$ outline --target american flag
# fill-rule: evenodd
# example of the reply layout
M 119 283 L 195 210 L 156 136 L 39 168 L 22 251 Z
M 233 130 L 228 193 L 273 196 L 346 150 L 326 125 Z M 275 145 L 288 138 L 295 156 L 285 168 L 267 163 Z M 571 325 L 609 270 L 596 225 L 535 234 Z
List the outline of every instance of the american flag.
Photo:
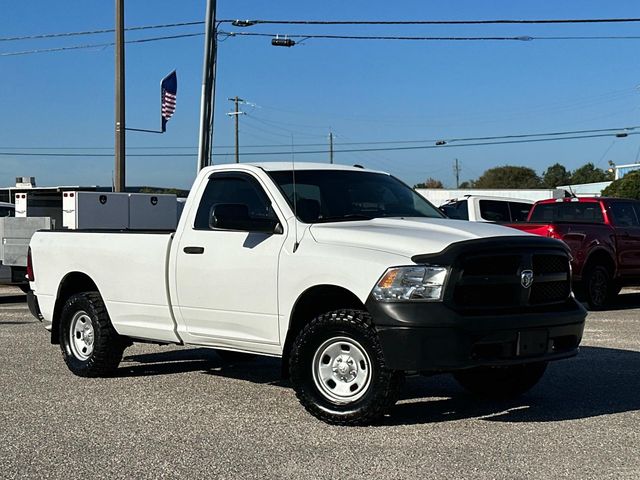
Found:
M 177 75 L 175 69 L 161 81 L 161 110 L 162 132 L 166 132 L 166 123 L 171 118 L 175 111 L 176 106 L 177 84 Z

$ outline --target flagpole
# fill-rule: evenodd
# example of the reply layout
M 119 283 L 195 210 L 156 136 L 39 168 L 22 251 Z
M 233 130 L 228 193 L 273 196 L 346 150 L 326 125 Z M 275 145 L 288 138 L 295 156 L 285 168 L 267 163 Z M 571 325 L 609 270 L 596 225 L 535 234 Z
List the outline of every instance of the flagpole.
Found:
M 215 85 L 217 45 L 216 18 L 216 0 L 208 0 L 206 12 L 206 26 L 204 50 L 203 75 L 201 98 L 201 104 L 199 142 L 199 148 L 197 168 L 197 172 L 210 164 L 211 152 L 213 137 L 214 104 L 215 102 Z

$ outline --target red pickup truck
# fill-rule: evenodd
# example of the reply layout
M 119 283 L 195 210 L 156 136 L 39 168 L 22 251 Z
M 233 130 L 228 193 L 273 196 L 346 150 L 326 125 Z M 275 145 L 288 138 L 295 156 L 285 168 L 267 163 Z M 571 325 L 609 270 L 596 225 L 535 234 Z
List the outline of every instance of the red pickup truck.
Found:
M 587 301 L 591 309 L 601 309 L 610 304 L 623 286 L 640 285 L 640 201 L 626 199 L 596 198 L 570 198 L 543 200 L 534 204 L 526 222 L 508 225 L 523 231 L 562 240 L 569 246 L 573 257 L 572 263 L 574 286 L 577 295 Z

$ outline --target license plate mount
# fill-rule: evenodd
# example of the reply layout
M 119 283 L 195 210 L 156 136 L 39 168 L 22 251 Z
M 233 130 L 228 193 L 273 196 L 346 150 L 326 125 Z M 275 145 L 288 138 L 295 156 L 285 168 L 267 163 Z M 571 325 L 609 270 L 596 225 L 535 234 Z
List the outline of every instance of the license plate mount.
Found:
M 528 330 L 519 332 L 518 337 L 516 355 L 522 357 L 542 355 L 547 352 L 548 346 L 548 330 Z

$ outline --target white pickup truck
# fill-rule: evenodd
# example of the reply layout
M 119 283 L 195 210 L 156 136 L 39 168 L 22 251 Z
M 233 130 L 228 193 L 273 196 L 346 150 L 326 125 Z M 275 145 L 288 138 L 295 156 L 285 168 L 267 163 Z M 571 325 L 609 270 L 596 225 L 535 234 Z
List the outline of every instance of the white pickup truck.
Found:
M 451 373 L 471 392 L 491 396 L 512 396 L 525 392 L 539 382 L 548 361 L 576 355 L 581 340 L 586 312 L 572 296 L 568 250 L 562 242 L 499 226 L 446 219 L 435 207 L 393 176 L 360 168 L 332 165 L 271 163 L 222 165 L 203 169 L 195 181 L 176 231 L 43 231 L 35 234 L 30 245 L 28 273 L 32 290 L 28 297 L 31 313 L 41 318 L 71 371 L 80 376 L 113 375 L 126 347 L 137 341 L 213 347 L 221 352 L 245 352 L 283 358 L 283 370 L 308 412 L 329 423 L 348 425 L 370 423 L 382 415 L 394 404 L 405 373 Z

